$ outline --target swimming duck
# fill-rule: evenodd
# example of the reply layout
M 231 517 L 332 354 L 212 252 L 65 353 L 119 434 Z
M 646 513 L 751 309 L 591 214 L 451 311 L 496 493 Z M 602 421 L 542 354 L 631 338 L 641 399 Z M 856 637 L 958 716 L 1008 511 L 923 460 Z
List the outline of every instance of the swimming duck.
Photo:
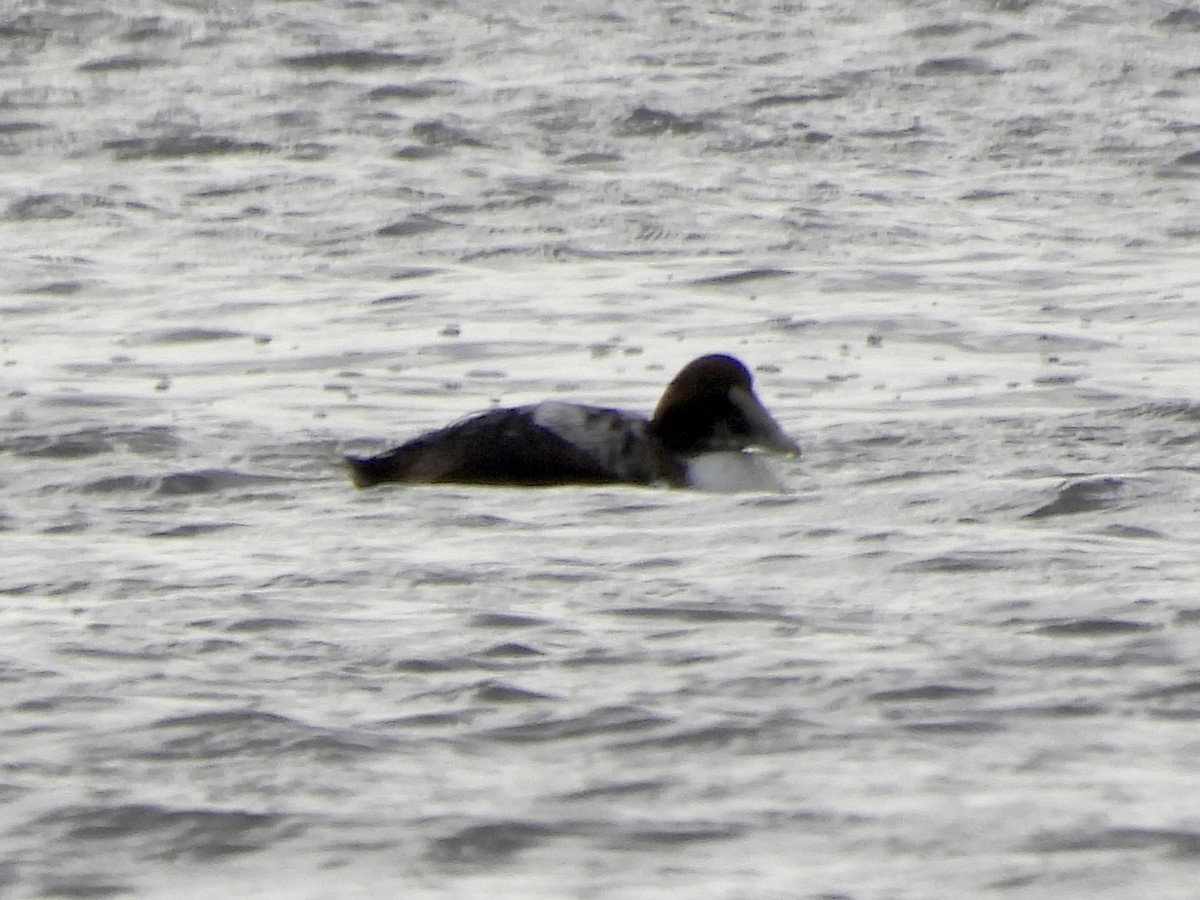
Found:
M 526 486 L 621 483 L 724 490 L 778 490 L 781 486 L 756 454 L 744 452 L 751 448 L 798 456 L 801 448 L 782 430 L 753 391 L 752 377 L 745 365 L 730 355 L 712 354 L 691 361 L 670 381 L 651 418 L 614 409 L 550 400 L 531 405 L 490 410 L 423 435 L 379 456 L 345 458 L 352 483 L 361 488 L 387 482 L 416 483 L 453 483 Z

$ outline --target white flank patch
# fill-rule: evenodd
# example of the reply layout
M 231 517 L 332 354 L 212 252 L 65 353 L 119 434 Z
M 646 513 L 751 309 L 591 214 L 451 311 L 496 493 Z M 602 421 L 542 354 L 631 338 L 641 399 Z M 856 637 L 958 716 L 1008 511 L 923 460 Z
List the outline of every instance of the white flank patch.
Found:
M 722 493 L 753 492 L 784 492 L 785 486 L 768 461 L 759 454 L 740 452 L 727 452 L 723 451 L 698 455 L 688 462 L 689 483 L 699 490 Z

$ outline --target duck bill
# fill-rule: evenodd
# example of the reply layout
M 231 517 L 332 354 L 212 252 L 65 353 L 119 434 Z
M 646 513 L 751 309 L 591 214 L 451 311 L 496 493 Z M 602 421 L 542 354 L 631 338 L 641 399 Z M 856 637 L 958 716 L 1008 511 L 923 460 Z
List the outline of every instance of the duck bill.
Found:
M 750 426 L 751 435 L 747 445 L 790 456 L 799 456 L 801 452 L 800 445 L 786 434 L 754 394 L 736 386 L 728 392 L 730 399 L 743 414 Z

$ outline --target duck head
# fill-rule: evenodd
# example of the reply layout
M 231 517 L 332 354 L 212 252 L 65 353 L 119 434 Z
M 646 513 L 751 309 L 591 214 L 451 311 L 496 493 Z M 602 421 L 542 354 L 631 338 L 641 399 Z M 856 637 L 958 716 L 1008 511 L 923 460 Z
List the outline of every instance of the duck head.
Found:
M 755 394 L 750 372 L 740 361 L 729 355 L 715 354 L 697 358 L 684 367 L 668 385 L 654 413 L 651 428 L 664 447 L 678 454 L 690 456 L 704 453 L 758 448 L 788 455 L 800 455 L 800 446 L 786 435 Z

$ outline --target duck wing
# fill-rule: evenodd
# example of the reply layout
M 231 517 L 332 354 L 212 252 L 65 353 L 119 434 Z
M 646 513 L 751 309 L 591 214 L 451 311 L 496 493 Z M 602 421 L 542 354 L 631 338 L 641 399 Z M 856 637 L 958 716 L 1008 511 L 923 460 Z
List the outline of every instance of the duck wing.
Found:
M 423 483 L 455 483 L 530 486 L 565 484 L 600 484 L 627 480 L 589 449 L 588 444 L 573 441 L 571 435 L 538 422 L 538 412 L 543 405 L 489 411 L 419 437 L 381 455 L 370 457 L 347 457 L 346 463 L 355 486 L 365 487 L 384 482 Z

